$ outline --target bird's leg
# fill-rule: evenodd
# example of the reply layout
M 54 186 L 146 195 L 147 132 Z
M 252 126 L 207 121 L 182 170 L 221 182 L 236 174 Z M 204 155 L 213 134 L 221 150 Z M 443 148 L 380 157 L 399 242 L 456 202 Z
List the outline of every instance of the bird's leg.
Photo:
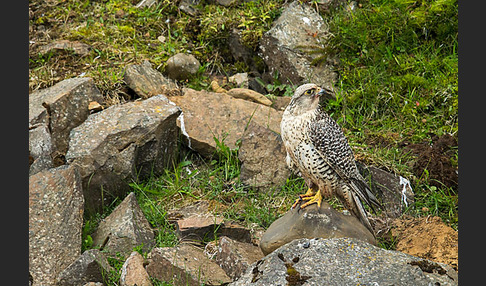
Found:
M 307 202 L 299 207 L 301 208 L 302 209 L 314 203 L 317 203 L 319 209 L 323 198 L 321 192 L 319 188 L 318 191 L 313 195 L 301 198 L 302 200 L 306 200 Z

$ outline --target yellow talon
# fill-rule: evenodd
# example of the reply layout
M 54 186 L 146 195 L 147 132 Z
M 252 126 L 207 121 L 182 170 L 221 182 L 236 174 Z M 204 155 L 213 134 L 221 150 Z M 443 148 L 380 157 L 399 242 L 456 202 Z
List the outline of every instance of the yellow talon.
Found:
M 299 198 L 297 199 L 296 200 L 292 206 L 291 209 L 294 209 L 299 202 L 303 200 L 308 200 L 308 198 L 314 196 L 316 193 L 311 189 L 313 188 L 308 188 L 307 192 L 304 194 L 299 195 Z
M 302 209 L 314 203 L 317 203 L 319 209 L 322 201 L 322 195 L 319 189 L 316 194 L 313 196 L 308 196 L 300 199 L 304 200 L 309 201 L 299 207 Z

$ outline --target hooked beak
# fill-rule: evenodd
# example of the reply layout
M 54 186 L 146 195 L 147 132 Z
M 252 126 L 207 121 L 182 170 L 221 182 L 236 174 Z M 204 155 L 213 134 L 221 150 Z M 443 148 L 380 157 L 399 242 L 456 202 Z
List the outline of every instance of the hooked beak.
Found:
M 322 89 L 316 94 L 319 96 L 328 95 L 328 93 L 324 88 L 320 88 Z
M 334 93 L 334 91 L 330 89 L 326 88 L 321 88 L 319 92 L 314 96 L 319 97 L 323 97 L 321 96 L 329 97 L 333 97 Z

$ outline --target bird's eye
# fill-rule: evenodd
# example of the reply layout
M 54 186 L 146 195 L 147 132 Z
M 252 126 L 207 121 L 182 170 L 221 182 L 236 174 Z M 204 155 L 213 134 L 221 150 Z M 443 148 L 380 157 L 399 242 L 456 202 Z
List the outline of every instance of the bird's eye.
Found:
M 304 93 L 307 95 L 311 95 L 313 92 L 313 90 L 311 89 L 308 90 Z

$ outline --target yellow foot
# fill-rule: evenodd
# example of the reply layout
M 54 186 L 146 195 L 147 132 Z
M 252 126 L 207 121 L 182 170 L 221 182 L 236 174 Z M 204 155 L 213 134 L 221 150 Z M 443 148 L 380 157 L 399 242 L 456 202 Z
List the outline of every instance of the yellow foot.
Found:
M 306 199 L 315 195 L 315 193 L 310 187 L 305 194 L 303 194 L 299 195 L 299 198 L 297 199 L 296 200 L 292 206 L 291 209 L 294 209 L 299 202 L 303 200 L 308 200 Z
M 314 203 L 317 203 L 319 209 L 322 201 L 322 195 L 320 191 L 319 189 L 316 194 L 312 196 L 308 196 L 301 199 L 304 200 L 309 201 L 304 204 L 300 206 L 300 209 L 302 209 Z

